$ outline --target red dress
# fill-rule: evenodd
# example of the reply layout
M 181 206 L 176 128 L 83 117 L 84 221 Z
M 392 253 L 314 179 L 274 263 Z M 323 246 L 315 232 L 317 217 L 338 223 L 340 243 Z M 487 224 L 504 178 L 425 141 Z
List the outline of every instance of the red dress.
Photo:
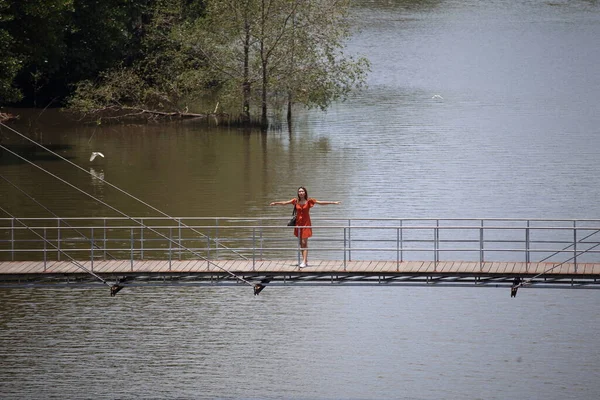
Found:
M 309 211 L 315 204 L 315 199 L 308 199 L 306 203 L 302 205 L 299 204 L 297 197 L 291 200 L 296 209 L 296 227 L 294 230 L 294 235 L 298 238 L 300 230 L 303 239 L 308 238 L 312 236 L 311 221 Z M 299 229 L 298 227 L 308 227 Z

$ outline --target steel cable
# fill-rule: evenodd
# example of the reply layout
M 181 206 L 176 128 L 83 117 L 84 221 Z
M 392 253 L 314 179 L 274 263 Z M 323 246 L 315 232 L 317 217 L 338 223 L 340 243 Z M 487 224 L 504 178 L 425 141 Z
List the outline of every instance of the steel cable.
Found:
M 58 251 L 64 255 L 74 264 L 79 268 L 98 279 L 103 283 L 110 287 L 114 286 L 92 271 L 88 269 L 63 250 L 60 249 L 49 240 L 41 235 L 18 218 L 14 216 L 0 205 L 0 210 L 22 225 L 27 229 L 47 243 L 53 247 Z
M 60 219 L 60 217 L 55 213 L 32 196 L 19 187 L 2 175 L 0 173 L 0 178 L 4 180 L 16 189 L 18 190 L 26 196 L 31 200 L 51 214 L 56 218 Z M 63 223 L 68 227 L 73 229 L 77 233 L 87 240 L 92 240 L 92 244 L 98 249 L 102 249 L 102 247 L 96 244 L 93 240 L 89 238 L 76 228 L 71 225 L 67 222 L 63 220 Z M 106 252 L 107 255 L 114 260 L 118 259 L 110 253 L 111 252 Z
M 201 236 L 210 240 L 210 237 L 195 229 L 185 224 L 181 223 L 181 221 L 171 216 L 159 209 L 147 203 L 115 185 L 103 179 L 103 182 L 112 188 L 129 197 L 149 208 L 167 218 L 179 223 L 184 227 Z M 8 129 L 16 134 L 57 157 L 62 160 L 79 169 L 92 177 L 91 173 L 80 166 L 65 158 L 39 143 L 29 138 L 25 135 L 19 132 L 3 123 L 0 122 L 0 125 Z M 214 241 L 216 245 L 232 252 L 242 258 L 248 260 L 244 255 L 216 241 Z
M 183 246 L 179 243 L 156 230 L 146 225 L 114 207 L 90 194 L 52 173 L 34 163 L 0 144 L 0 148 L 8 152 L 18 158 L 30 164 L 35 167 L 72 188 L 89 197 L 135 223 L 151 231 L 169 241 L 181 247 L 185 250 L 205 261 L 209 264 L 219 269 L 240 281 L 255 288 L 255 294 L 257 294 L 257 285 L 253 284 L 247 280 L 222 267 L 191 249 L 187 247 Z M 263 289 L 261 287 L 258 292 Z

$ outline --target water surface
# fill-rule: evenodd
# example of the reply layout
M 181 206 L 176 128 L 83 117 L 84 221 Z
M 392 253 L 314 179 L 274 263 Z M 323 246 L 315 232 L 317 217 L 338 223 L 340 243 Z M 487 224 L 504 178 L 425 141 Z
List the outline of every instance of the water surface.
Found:
M 366 55 L 373 64 L 368 89 L 324 113 L 298 110 L 292 131 L 245 134 L 233 129 L 207 127 L 203 122 L 85 127 L 63 122 L 50 110 L 12 125 L 81 166 L 91 175 L 40 152 L 27 153 L 42 167 L 129 215 L 156 216 L 155 212 L 109 187 L 104 179 L 173 216 L 287 216 L 290 210 L 267 206 L 270 201 L 291 199 L 299 185 L 307 186 L 311 196 L 324 200 L 343 200 L 342 206 L 315 207 L 312 217 L 374 218 L 392 216 L 408 218 L 598 218 L 600 191 L 600 115 L 597 96 L 600 91 L 600 7 L 597 1 L 453 1 L 355 1 L 354 18 L 361 31 L 351 41 L 349 51 Z M 509 299 L 508 289 L 345 287 L 271 287 L 255 298 L 246 286 L 205 288 L 156 287 L 127 289 L 111 299 L 106 289 L 0 289 L 0 394 L 5 398 L 143 398 L 506 399 L 510 398 L 593 399 L 600 397 L 599 300 L 597 290 L 520 290 L 517 299 Z M 61 216 L 112 216 L 116 213 L 52 177 L 8 155 L 1 154 L 0 172 Z M 0 203 L 17 216 L 52 216 L 8 185 L 1 184 Z M 9 131 L 1 129 L 3 143 L 24 144 Z M 106 157 L 90 164 L 91 151 L 102 151 Z
M 600 357 L 596 332 L 600 329 L 600 292 L 582 290 L 520 290 L 517 299 L 510 299 L 507 290 L 450 288 L 320 287 L 270 288 L 255 298 L 247 288 L 226 287 L 205 289 L 169 287 L 160 289 L 134 288 L 111 299 L 105 290 L 8 289 L 0 291 L 0 357 L 0 392 L 3 398 L 109 398 L 384 399 L 506 399 L 510 398 L 591 399 L 599 395 Z

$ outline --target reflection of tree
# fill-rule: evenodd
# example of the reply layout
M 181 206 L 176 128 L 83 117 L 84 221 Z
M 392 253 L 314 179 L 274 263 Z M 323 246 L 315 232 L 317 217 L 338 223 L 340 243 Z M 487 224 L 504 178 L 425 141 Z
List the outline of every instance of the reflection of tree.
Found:
M 93 188 L 93 192 L 94 196 L 102 200 L 104 199 L 104 171 L 102 170 L 97 171 L 93 168 L 90 168 L 91 182 Z
M 104 182 L 104 173 L 102 170 L 98 172 L 93 168 L 90 168 L 90 174 L 92 178 L 92 184 L 99 187 L 103 186 Z
M 393 10 L 397 10 L 420 11 L 436 8 L 442 5 L 442 0 L 394 0 L 390 1 L 386 0 L 359 0 L 353 2 L 353 8 L 370 9 Z

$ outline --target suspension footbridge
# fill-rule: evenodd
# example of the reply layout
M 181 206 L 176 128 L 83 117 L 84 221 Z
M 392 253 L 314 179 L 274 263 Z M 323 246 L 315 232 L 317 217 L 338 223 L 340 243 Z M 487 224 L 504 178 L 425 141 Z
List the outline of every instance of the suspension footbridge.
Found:
M 551 288 L 600 288 L 600 220 L 480 219 L 345 219 L 315 220 L 308 267 L 298 267 L 300 248 L 290 228 L 280 219 L 221 218 L 92 218 L 0 219 L 0 284 L 28 286 L 93 284 L 96 278 L 125 285 L 227 285 L 244 283 L 267 285 L 364 285 L 409 286 L 475 286 L 510 287 L 518 277 L 524 286 Z
M 120 216 L 100 218 L 62 218 L 1 174 L 1 179 L 56 217 L 52 218 L 20 218 L 1 205 L 0 211 L 9 218 L 0 218 L 0 286 L 26 285 L 30 286 L 100 284 L 110 286 L 112 296 L 127 285 L 173 284 L 184 285 L 248 284 L 257 295 L 266 285 L 317 284 L 358 285 L 443 285 L 584 288 L 600 288 L 600 220 L 482 219 L 314 219 L 314 235 L 310 240 L 310 260 L 307 267 L 300 267 L 300 246 L 283 219 L 263 218 L 197 218 L 173 217 L 105 180 L 104 185 L 125 195 L 160 217 L 133 217 L 54 174 L 0 143 L 0 150 L 36 168 Z M 31 143 L 82 172 L 90 172 L 1 122 L 0 126 L 23 140 Z

